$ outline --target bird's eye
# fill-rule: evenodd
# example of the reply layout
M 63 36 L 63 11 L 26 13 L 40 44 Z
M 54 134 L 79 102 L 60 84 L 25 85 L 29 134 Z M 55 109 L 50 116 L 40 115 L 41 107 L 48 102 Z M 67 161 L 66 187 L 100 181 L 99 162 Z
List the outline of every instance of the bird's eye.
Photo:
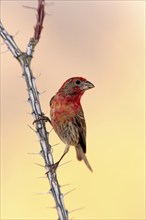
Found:
M 79 80 L 77 80 L 76 83 L 78 85 L 82 82 Z

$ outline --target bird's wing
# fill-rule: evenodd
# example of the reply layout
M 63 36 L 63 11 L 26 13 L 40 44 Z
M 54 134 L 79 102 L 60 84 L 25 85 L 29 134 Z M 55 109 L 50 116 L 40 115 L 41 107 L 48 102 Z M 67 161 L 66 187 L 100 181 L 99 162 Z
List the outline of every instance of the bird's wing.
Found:
M 86 124 L 83 111 L 81 106 L 75 118 L 75 122 L 77 127 L 78 127 L 79 135 L 79 143 L 77 144 L 80 144 L 81 148 L 82 148 L 84 153 L 86 153 Z

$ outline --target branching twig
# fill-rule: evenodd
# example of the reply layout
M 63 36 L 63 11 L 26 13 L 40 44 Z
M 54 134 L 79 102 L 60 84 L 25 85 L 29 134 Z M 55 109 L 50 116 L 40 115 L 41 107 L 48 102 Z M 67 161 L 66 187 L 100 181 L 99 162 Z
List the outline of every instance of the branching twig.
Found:
M 51 151 L 51 147 L 48 140 L 48 133 L 46 129 L 45 122 L 42 120 L 38 120 L 40 115 L 44 115 L 41 109 L 41 107 L 38 94 L 39 94 L 35 83 L 35 79 L 33 75 L 32 71 L 30 67 L 30 63 L 32 59 L 35 47 L 39 40 L 43 26 L 43 22 L 45 14 L 44 9 L 44 1 L 46 0 L 38 0 L 37 18 L 37 22 L 34 29 L 34 37 L 30 39 L 29 43 L 27 47 L 26 52 L 22 52 L 16 44 L 13 38 L 6 30 L 2 24 L 1 22 L 0 25 L 0 34 L 8 48 L 16 59 L 18 60 L 22 68 L 23 74 L 27 87 L 30 105 L 31 105 L 34 118 L 36 121 L 35 126 L 36 124 L 36 132 L 39 138 L 40 143 L 42 151 L 42 155 L 44 159 L 45 163 L 45 167 L 54 164 L 53 157 Z M 64 201 L 64 197 L 62 193 L 61 192 L 59 184 L 57 179 L 56 172 L 52 169 L 47 173 L 47 177 L 50 183 L 51 188 L 50 191 L 53 196 L 55 201 L 59 219 L 62 220 L 68 220 L 68 212 L 65 208 Z

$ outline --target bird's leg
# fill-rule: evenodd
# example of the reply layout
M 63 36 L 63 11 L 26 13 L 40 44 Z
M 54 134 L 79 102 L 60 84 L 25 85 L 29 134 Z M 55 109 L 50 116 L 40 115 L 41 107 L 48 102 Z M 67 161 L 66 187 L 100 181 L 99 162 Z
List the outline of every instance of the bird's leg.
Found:
M 63 158 L 67 153 L 69 150 L 69 146 L 67 145 L 63 154 L 59 160 L 59 161 L 55 163 L 58 163 L 58 166 L 59 164 Z
M 46 122 L 49 122 L 51 125 L 51 120 L 49 119 L 50 118 L 44 115 L 40 115 L 39 113 L 39 119 L 37 119 L 33 121 L 33 125 L 38 122 L 40 122 L 42 120 Z
M 55 169 L 56 170 L 59 164 L 63 158 L 67 153 L 69 151 L 69 147 L 71 146 L 68 145 L 67 144 L 63 154 L 59 160 L 54 164 L 46 166 L 49 168 L 49 171 L 45 173 L 48 174 L 46 173 L 50 172 L 51 169 Z

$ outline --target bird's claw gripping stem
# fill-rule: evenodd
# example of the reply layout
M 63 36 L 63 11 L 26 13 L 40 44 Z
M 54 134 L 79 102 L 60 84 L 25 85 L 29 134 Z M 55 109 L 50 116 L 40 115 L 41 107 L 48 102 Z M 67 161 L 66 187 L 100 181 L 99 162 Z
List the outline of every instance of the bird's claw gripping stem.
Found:
M 48 174 L 50 171 L 55 170 L 56 172 L 56 168 L 57 169 L 60 162 L 59 160 L 57 163 L 56 161 L 56 163 L 51 165 L 47 165 L 48 170 L 49 169 L 45 174 Z
M 39 115 L 39 118 L 33 121 L 33 125 L 38 122 L 42 121 L 49 122 L 51 125 L 51 119 L 50 121 L 49 117 L 43 115 Z
M 68 151 L 69 149 L 67 146 L 66 150 L 61 157 L 56 163 L 51 165 L 47 165 L 47 169 L 48 168 L 50 169 L 45 173 L 48 174 L 52 169 L 56 171 L 56 169 L 57 169 L 59 164 Z

